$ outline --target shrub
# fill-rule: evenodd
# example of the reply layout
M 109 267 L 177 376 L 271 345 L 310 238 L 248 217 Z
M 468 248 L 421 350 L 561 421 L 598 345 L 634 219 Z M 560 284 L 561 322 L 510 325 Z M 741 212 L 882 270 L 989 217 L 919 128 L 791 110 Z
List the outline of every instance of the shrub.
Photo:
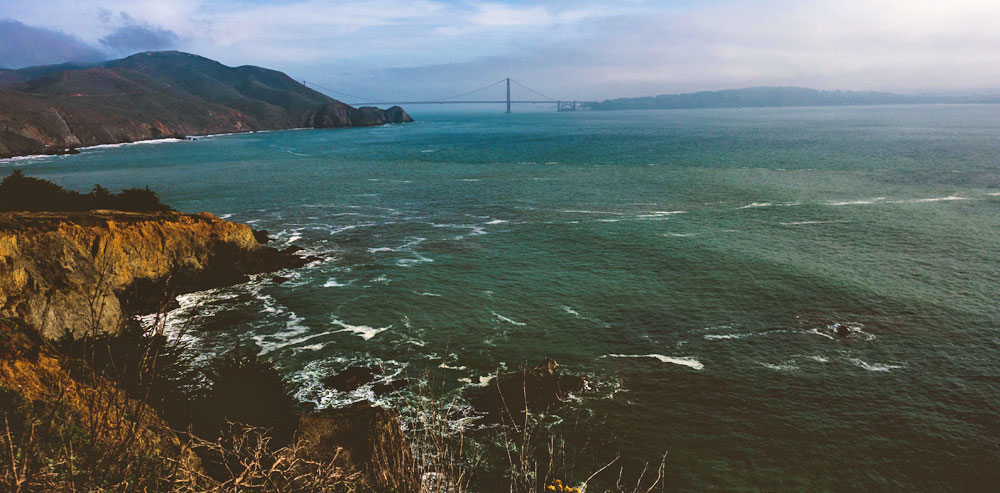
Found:
M 139 212 L 166 211 L 173 210 L 168 206 L 161 203 L 157 194 L 149 189 L 130 188 L 116 194 L 99 185 L 95 185 L 92 191 L 88 194 L 67 190 L 58 185 L 47 180 L 25 176 L 20 169 L 16 169 L 0 182 L 0 211 L 29 211 L 33 212 L 50 211 L 68 212 L 98 209 L 109 209 Z

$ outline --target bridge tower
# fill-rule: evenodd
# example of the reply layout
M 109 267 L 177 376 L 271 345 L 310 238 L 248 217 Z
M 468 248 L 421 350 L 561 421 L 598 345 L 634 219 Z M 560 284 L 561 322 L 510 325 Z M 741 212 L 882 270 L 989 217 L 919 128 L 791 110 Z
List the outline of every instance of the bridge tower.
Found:
M 509 76 L 506 80 L 506 113 L 511 113 L 511 93 L 510 80 Z

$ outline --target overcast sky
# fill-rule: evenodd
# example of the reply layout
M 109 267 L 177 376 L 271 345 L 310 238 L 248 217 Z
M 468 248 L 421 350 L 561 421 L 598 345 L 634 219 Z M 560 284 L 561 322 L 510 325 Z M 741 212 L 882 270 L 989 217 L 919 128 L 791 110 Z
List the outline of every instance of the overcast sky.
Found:
M 300 80 L 306 79 L 343 92 L 390 99 L 437 98 L 473 89 L 509 76 L 544 93 L 563 99 L 598 99 L 765 85 L 791 85 L 827 89 L 884 90 L 902 92 L 993 90 L 1000 87 L 1000 1 L 994 0 L 664 0 L 571 1 L 305 0 L 93 0 L 0 0 L 0 23 L 0 66 L 63 62 L 70 56 L 88 60 L 98 53 L 114 58 L 145 50 L 174 49 L 195 53 L 232 65 L 253 64 L 279 69 Z

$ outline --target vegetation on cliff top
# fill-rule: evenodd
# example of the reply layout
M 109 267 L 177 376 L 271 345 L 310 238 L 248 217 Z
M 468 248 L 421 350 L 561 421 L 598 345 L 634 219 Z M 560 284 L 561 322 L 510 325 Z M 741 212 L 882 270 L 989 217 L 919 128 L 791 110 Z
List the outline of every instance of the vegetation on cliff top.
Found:
M 114 194 L 100 185 L 95 185 L 90 193 L 84 194 L 66 189 L 48 180 L 25 176 L 21 170 L 16 169 L 0 182 L 0 211 L 61 212 L 82 211 L 104 209 L 138 212 L 158 212 L 174 210 L 162 203 L 156 193 L 148 189 L 130 188 Z

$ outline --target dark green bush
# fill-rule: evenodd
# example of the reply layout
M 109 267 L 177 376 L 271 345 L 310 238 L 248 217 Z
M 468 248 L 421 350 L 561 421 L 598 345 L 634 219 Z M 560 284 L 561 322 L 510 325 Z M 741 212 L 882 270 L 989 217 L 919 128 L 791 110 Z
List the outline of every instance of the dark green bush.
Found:
M 88 194 L 67 190 L 56 184 L 46 180 L 25 176 L 20 170 L 16 169 L 0 182 L 0 211 L 52 211 L 67 212 L 99 209 L 144 212 L 173 210 L 170 207 L 161 203 L 156 193 L 148 189 L 129 188 L 116 194 L 98 185 Z
M 292 440 L 299 421 L 299 408 L 291 387 L 278 371 L 272 362 L 259 356 L 255 347 L 238 347 L 211 362 L 203 372 L 208 384 L 205 394 L 198 404 L 198 414 L 196 428 L 204 438 L 212 437 L 225 427 L 227 421 L 269 429 L 273 438 L 272 446 L 281 447 Z

